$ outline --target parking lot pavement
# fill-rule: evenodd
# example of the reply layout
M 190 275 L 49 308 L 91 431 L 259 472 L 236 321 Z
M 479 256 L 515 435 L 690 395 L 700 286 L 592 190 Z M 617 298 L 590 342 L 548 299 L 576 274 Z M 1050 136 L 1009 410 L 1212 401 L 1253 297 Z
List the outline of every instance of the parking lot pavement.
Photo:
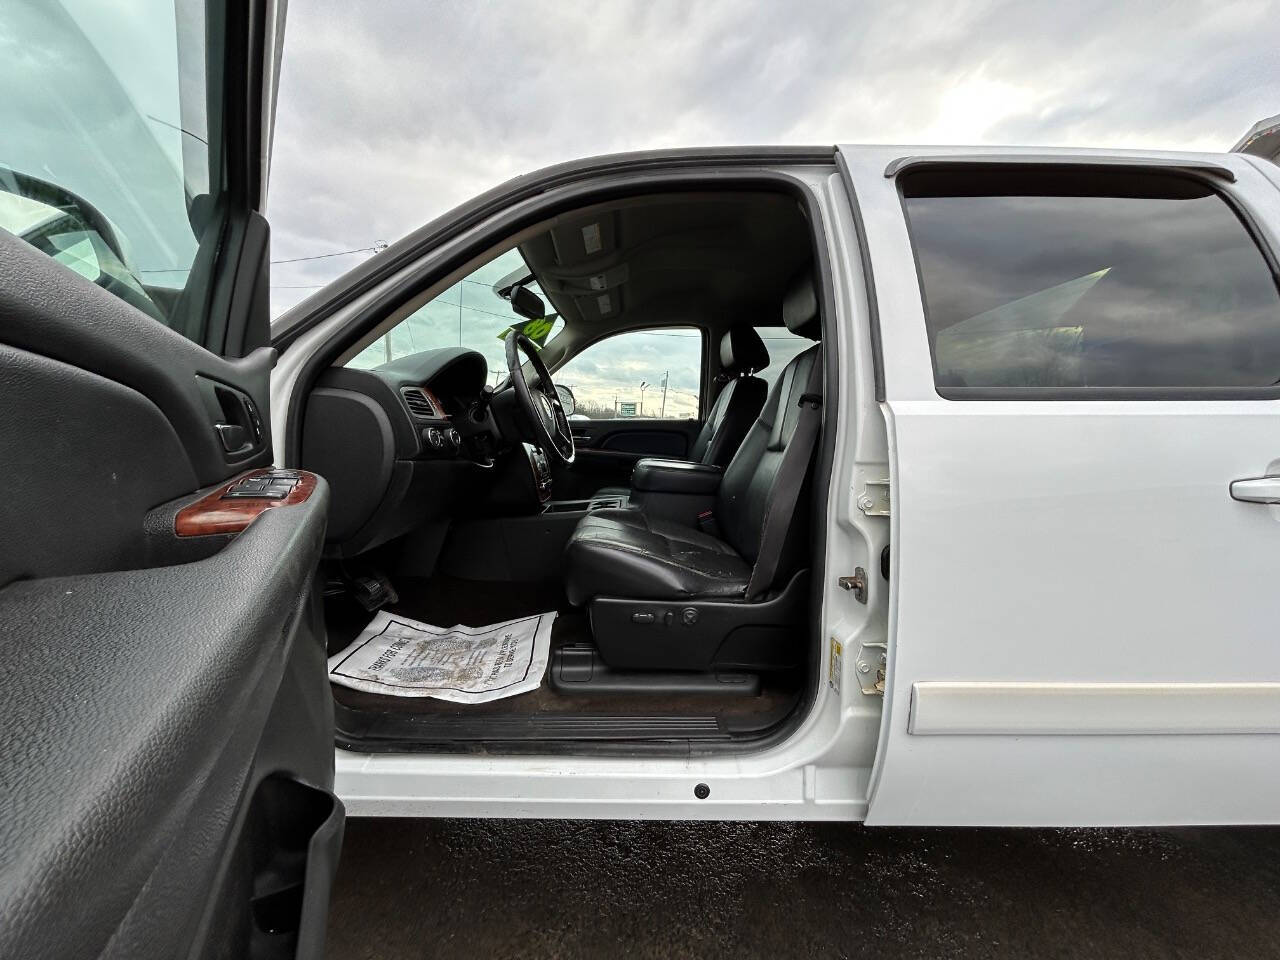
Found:
M 1198 829 L 1125 831 L 869 829 L 846 824 L 672 823 L 558 821 L 354 820 L 349 823 L 331 914 L 328 955 L 336 960 L 460 957 L 705 957 L 806 957 L 1231 958 L 1280 957 L 1280 829 Z

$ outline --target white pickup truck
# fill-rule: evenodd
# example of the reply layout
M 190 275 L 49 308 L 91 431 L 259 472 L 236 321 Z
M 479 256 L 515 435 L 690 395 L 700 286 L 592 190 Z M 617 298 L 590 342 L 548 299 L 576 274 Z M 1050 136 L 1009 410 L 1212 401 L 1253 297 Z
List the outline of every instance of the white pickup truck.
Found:
M 227 16 L 148 19 L 155 62 L 98 51 L 62 6 L 19 0 L 8 13 L 26 56 L 5 58 L 0 150 L 0 477 L 0 639 L 0 956 L 317 956 L 345 815 L 863 820 L 872 824 L 1085 825 L 1280 822 L 1280 287 L 1280 124 L 1264 121 L 1231 153 L 864 146 L 672 150 L 572 162 L 508 182 L 388 247 L 271 322 L 266 194 L 282 14 L 273 3 L 246 3 Z M 38 84 L 21 75 L 34 62 L 60 65 Z
M 676 190 L 686 211 L 696 209 L 707 184 L 732 192 L 769 184 L 792 192 L 812 232 L 825 385 L 821 435 L 805 494 L 814 497 L 809 564 L 816 582 L 804 615 L 811 629 L 804 690 L 787 720 L 741 737 L 632 736 L 624 722 L 635 701 L 622 696 L 612 743 L 587 725 L 608 722 L 607 682 L 576 721 L 571 743 L 547 736 L 535 753 L 440 754 L 388 727 L 386 741 L 347 735 L 340 691 L 337 791 L 354 814 L 608 817 L 827 818 L 883 824 L 1139 824 L 1275 822 L 1277 781 L 1265 756 L 1280 733 L 1280 648 L 1271 642 L 1280 603 L 1280 307 L 1273 250 L 1280 249 L 1280 168 L 1256 155 L 849 146 L 826 151 L 675 152 L 573 164 L 512 183 L 455 216 L 466 226 L 442 244 L 447 220 L 388 252 L 402 278 L 439 273 L 448 243 L 491 247 L 518 210 L 525 221 L 602 219 L 600 197 L 640 181 L 647 205 Z M 664 593 L 632 569 L 644 552 L 672 550 L 644 536 L 602 532 L 596 519 L 590 536 L 615 539 L 588 555 L 581 526 L 571 537 L 561 575 L 587 603 L 599 667 L 706 668 L 665 652 L 643 663 L 651 625 L 627 632 L 598 597 L 652 596 L 659 618 L 713 592 L 695 578 Z M 361 309 L 328 290 L 281 320 L 287 343 L 272 391 L 277 449 L 288 449 L 291 406 L 311 360 Z M 551 292 L 575 266 L 567 255 L 544 265 L 531 242 L 525 260 L 567 325 L 541 352 L 555 378 L 600 336 L 597 328 L 577 342 L 573 306 Z M 639 245 L 680 235 L 610 212 Z M 633 473 L 630 509 L 650 513 L 665 495 L 640 490 L 642 465 Z M 639 719 L 682 716 L 672 684 L 653 683 L 668 700 Z M 637 250 L 628 283 L 661 285 Z M 601 443 L 577 426 L 577 470 Z M 485 579 L 525 578 L 487 558 Z M 502 526 L 506 544 L 534 525 Z M 469 739 L 496 740 L 480 720 Z M 702 223 L 704 245 L 722 241 Z M 444 568 L 465 565 L 446 549 Z M 780 217 L 771 236 L 791 236 Z

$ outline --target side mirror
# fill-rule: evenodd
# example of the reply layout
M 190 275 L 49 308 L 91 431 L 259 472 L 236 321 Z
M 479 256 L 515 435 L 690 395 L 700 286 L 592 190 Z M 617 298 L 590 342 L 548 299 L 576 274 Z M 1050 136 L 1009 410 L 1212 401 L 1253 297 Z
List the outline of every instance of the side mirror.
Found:
M 575 397 L 571 389 L 562 385 L 557 385 L 556 390 L 566 417 L 572 416 L 575 412 L 576 408 L 576 402 Z
M 511 288 L 508 295 L 513 311 L 518 315 L 527 319 L 536 320 L 544 319 L 546 312 L 545 305 L 540 296 L 520 284 Z

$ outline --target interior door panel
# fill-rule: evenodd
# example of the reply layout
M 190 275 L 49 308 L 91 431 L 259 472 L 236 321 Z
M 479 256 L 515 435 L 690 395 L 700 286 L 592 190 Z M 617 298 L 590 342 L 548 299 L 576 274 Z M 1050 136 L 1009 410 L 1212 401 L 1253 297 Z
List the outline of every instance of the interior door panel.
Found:
M 239 361 L 219 358 L 0 230 L 0 377 L 6 386 L 0 423 L 0 529 L 0 635 L 5 661 L 0 692 L 0 957 L 320 956 L 329 884 L 342 834 L 343 809 L 333 794 L 333 718 L 325 667 L 325 637 L 315 580 L 327 515 L 328 488 L 318 479 L 306 498 L 262 512 L 241 532 L 179 537 L 175 517 L 232 477 L 271 462 L 267 385 L 274 353 L 263 349 Z
M 570 420 L 576 448 L 575 463 L 569 467 L 557 464 L 554 470 L 554 496 L 558 499 L 574 499 L 587 497 L 603 486 L 628 486 L 631 472 L 636 462 L 643 457 L 682 459 L 686 457 L 702 424 L 696 420 L 610 419 Z

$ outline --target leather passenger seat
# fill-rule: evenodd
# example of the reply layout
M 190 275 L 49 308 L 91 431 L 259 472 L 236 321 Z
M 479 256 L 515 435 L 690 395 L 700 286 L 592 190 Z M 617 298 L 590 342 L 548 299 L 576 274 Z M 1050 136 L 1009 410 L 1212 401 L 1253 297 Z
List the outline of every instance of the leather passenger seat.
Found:
M 711 613 L 725 623 L 727 632 L 752 621 L 753 609 L 804 565 L 807 531 L 806 498 L 794 488 L 807 488 L 817 423 L 807 420 L 808 433 L 789 459 L 787 453 L 806 409 L 819 412 L 821 375 L 821 346 L 816 344 L 792 359 L 782 371 L 764 406 L 726 469 L 715 493 L 714 513 L 718 535 L 631 507 L 595 510 L 581 520 L 566 547 L 566 591 L 571 604 L 591 605 L 594 630 L 601 598 L 624 598 L 629 601 L 732 601 L 733 612 L 720 602 Z M 698 645 L 697 655 L 666 652 L 647 658 L 636 650 L 619 649 L 620 638 L 595 636 L 605 660 L 656 669 L 692 669 L 708 663 L 720 640 L 696 628 L 688 632 L 689 646 Z M 792 332 L 813 340 L 821 336 L 817 300 L 812 281 L 807 275 L 789 289 L 783 304 L 783 319 Z M 790 513 L 761 557 L 772 508 L 783 502 L 776 514 Z M 647 607 L 637 603 L 627 622 L 652 623 Z M 657 606 L 655 617 L 666 618 L 666 610 Z M 789 467 L 779 482 L 784 463 Z M 710 613 L 699 622 L 710 623 Z

